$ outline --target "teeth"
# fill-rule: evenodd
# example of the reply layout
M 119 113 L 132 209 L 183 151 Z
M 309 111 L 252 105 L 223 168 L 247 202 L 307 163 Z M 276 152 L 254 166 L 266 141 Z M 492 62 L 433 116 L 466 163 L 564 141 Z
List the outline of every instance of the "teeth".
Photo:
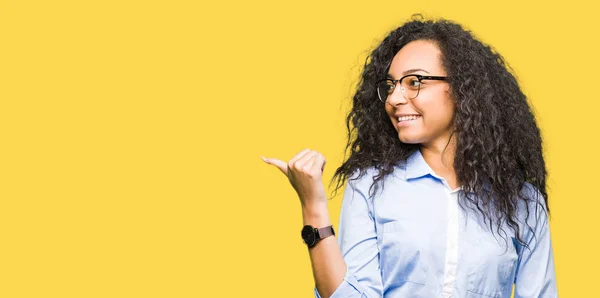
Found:
M 400 122 L 405 121 L 418 119 L 417 118 L 421 116 L 411 115 L 409 116 L 403 116 L 398 118 L 399 123 Z

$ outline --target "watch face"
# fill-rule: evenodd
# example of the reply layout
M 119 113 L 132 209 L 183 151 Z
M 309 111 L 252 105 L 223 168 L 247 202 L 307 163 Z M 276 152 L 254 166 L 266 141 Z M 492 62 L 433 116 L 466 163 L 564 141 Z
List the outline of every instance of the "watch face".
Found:
M 316 236 L 314 230 L 315 229 L 308 225 L 302 229 L 302 237 L 305 243 L 310 247 L 314 245 L 316 241 Z

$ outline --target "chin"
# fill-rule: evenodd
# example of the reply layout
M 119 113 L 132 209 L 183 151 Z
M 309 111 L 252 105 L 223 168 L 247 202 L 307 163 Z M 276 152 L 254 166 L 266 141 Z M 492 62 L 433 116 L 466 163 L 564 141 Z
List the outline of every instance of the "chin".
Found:
M 427 135 L 425 131 L 420 127 L 408 127 L 404 128 L 397 128 L 398 137 L 401 142 L 407 144 L 419 144 L 423 142 L 423 141 L 427 139 Z
M 403 143 L 408 144 L 417 144 L 421 143 L 421 142 L 420 138 L 416 137 L 412 137 L 404 136 L 400 135 L 402 136 L 399 136 L 399 140 Z

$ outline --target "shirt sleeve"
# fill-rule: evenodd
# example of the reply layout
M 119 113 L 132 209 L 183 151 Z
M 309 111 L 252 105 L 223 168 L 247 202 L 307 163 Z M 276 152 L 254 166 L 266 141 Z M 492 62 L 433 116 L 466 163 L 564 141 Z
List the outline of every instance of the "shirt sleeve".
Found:
M 515 277 L 515 287 L 514 298 L 551 298 L 558 297 L 555 273 L 553 251 L 546 205 L 540 193 L 534 190 L 538 203 L 532 204 L 529 208 L 531 214 L 527 220 L 533 231 L 526 226 L 523 228 L 527 230 L 525 241 L 529 244 L 529 249 L 523 246 L 519 247 L 521 251 L 518 261 L 517 273 Z
M 342 254 L 347 266 L 347 271 L 343 281 L 337 289 L 336 289 L 330 298 L 378 297 L 382 297 L 382 281 L 379 263 L 379 254 L 376 229 L 373 213 L 373 207 L 372 203 L 364 193 L 356 188 L 353 180 L 346 183 L 340 214 L 338 237 L 338 241 Z M 314 292 L 316 298 L 322 298 L 315 287 Z

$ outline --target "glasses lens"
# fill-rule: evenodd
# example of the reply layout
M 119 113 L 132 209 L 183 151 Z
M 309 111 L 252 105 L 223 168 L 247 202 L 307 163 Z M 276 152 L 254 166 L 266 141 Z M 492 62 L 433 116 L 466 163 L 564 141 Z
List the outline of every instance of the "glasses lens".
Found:
M 394 82 L 390 80 L 383 80 L 385 81 L 380 81 L 377 85 L 377 90 L 379 98 L 382 102 L 385 102 L 390 94 L 394 91 Z
M 413 99 L 417 97 L 419 92 L 421 83 L 418 78 L 417 76 L 407 76 L 402 80 L 401 85 L 402 91 L 405 96 L 409 99 Z

